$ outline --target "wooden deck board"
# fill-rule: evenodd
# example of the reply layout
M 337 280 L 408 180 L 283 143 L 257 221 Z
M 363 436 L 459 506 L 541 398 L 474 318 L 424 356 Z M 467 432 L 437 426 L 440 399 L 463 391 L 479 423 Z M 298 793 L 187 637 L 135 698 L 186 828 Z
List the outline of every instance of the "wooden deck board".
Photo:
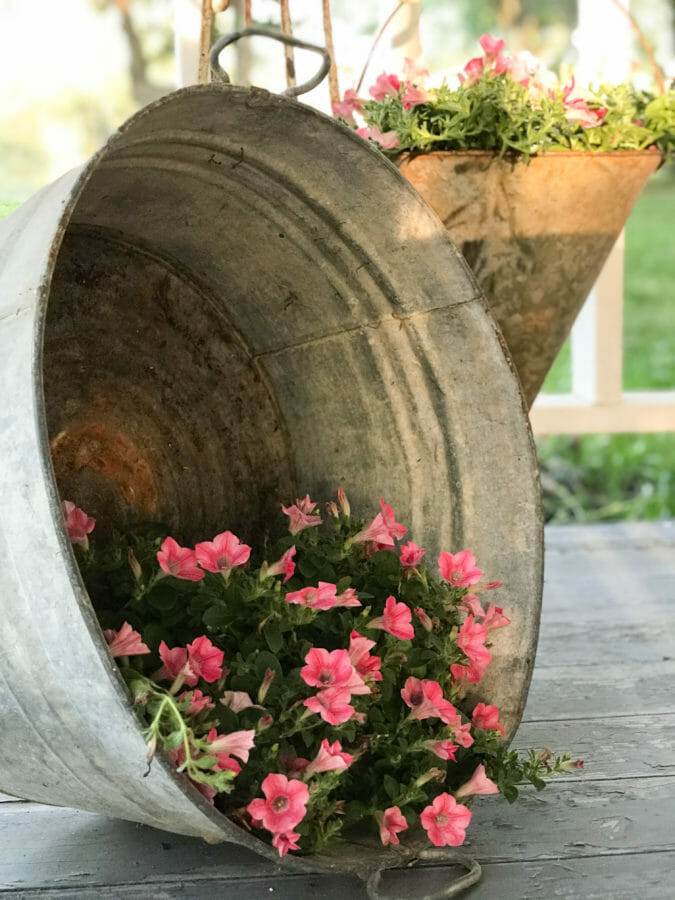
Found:
M 585 760 L 585 773 L 572 772 L 538 793 L 527 787 L 518 803 L 510 807 L 502 798 L 478 798 L 465 851 L 481 860 L 484 879 L 466 895 L 479 900 L 562 897 L 663 900 L 672 897 L 675 874 L 675 528 L 671 522 L 557 527 L 547 530 L 546 575 L 541 637 L 530 697 L 514 747 L 547 746 L 557 752 L 566 749 Z M 224 895 L 230 900 L 318 898 L 360 900 L 367 895 L 360 881 L 332 876 L 293 875 L 237 846 L 215 845 L 80 811 L 41 806 L 0 795 L 0 896 L 35 898 L 200 898 Z M 424 888 L 438 887 L 453 874 L 446 866 L 425 872 L 409 871 L 387 875 L 385 881 L 396 895 L 413 898 Z

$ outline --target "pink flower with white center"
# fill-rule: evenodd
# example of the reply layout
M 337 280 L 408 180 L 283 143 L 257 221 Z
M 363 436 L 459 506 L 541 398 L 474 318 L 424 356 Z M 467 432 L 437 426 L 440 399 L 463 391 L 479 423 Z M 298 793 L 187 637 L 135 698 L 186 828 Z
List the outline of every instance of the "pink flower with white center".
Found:
M 406 545 L 401 546 L 400 551 L 400 561 L 403 568 L 412 568 L 418 565 L 422 558 L 426 554 L 426 549 L 420 547 L 410 540 Z
M 194 581 L 198 581 L 204 578 L 205 574 L 203 570 L 198 567 L 195 551 L 186 547 L 181 547 L 172 537 L 167 537 L 163 542 L 160 549 L 157 553 L 157 559 L 161 569 L 167 574 L 180 579 Z
M 289 531 L 292 536 L 309 527 L 314 527 L 321 524 L 322 520 L 318 514 L 313 514 L 317 504 L 311 500 L 308 493 L 304 499 L 297 499 L 295 504 L 289 507 L 281 507 L 282 511 L 289 517 Z
M 323 720 L 332 725 L 339 725 L 356 716 L 354 708 L 349 702 L 351 697 L 350 691 L 347 687 L 331 688 L 320 690 L 316 695 L 305 700 L 303 704 L 311 712 L 319 714 Z
M 295 546 L 291 546 L 282 556 L 278 561 L 270 565 L 264 564 L 261 573 L 263 578 L 284 574 L 284 584 L 292 577 L 295 571 L 295 563 L 293 559 L 296 551 Z
M 406 681 L 404 686 L 401 690 L 401 696 L 407 706 L 411 709 L 410 718 L 419 720 L 438 717 L 446 724 L 450 724 L 454 722 L 458 715 L 457 711 L 450 701 L 444 698 L 442 689 L 440 684 L 434 680 L 420 679 L 411 676 Z
M 223 651 L 213 645 L 211 641 L 204 635 L 195 639 L 192 643 L 187 645 L 188 663 L 191 674 L 186 680 L 187 686 L 194 686 L 200 676 L 207 682 L 215 682 L 222 674 Z
M 298 850 L 299 848 L 298 841 L 300 837 L 299 833 L 290 830 L 282 833 L 274 833 L 272 841 L 272 846 L 278 850 L 280 858 L 282 857 L 291 850 Z
M 503 613 L 502 608 L 494 606 L 494 604 L 490 604 L 487 611 L 484 616 L 482 624 L 487 630 L 504 627 L 510 624 L 510 620 Z
M 463 72 L 459 74 L 459 79 L 461 83 L 470 86 L 479 81 L 483 74 L 484 68 L 484 61 L 482 57 L 476 57 L 468 61 L 464 68 Z
M 222 705 L 230 708 L 233 712 L 237 713 L 249 708 L 264 708 L 258 704 L 254 704 L 247 692 L 237 691 L 225 691 L 220 701 Z
M 189 696 L 190 702 L 186 715 L 195 715 L 205 709 L 209 710 L 216 707 L 211 698 L 204 694 L 198 689 L 194 689 L 193 691 L 181 693 L 177 700 L 182 701 Z
M 305 665 L 300 671 L 300 675 L 307 685 L 321 688 L 332 687 L 345 687 L 352 677 L 353 667 L 346 650 L 338 649 L 331 651 L 321 648 L 312 648 L 305 657 Z
M 474 727 L 479 730 L 495 730 L 499 731 L 500 735 L 504 735 L 504 727 L 499 721 L 499 711 L 496 705 L 486 705 L 482 702 L 475 707 L 472 718 L 472 722 Z
M 504 48 L 505 45 L 504 40 L 495 38 L 488 34 L 484 34 L 479 38 L 479 42 L 487 58 L 492 59 L 496 58 Z
M 369 93 L 376 101 L 381 102 L 385 97 L 390 96 L 394 97 L 397 96 L 401 86 L 401 82 L 396 75 L 390 74 L 383 72 L 377 78 L 373 86 L 370 86 Z
M 275 834 L 282 834 L 292 831 L 306 815 L 306 805 L 309 799 L 309 791 L 307 785 L 301 781 L 294 779 L 289 780 L 283 774 L 269 774 L 263 781 L 261 787 L 266 799 L 257 799 L 248 804 L 247 810 L 254 821 L 261 822 L 264 828 Z
M 415 615 L 424 628 L 428 632 L 432 632 L 433 624 L 431 619 L 422 607 L 415 607 L 413 611 Z
M 563 88 L 563 104 L 565 108 L 565 114 L 567 119 L 576 123 L 583 127 L 595 127 L 601 124 L 607 112 L 606 108 L 595 110 L 591 110 L 588 106 L 586 101 L 581 95 L 573 96 L 575 89 L 575 81 L 573 76 L 571 83 Z
M 328 771 L 339 770 L 343 770 L 349 767 L 353 761 L 354 756 L 343 751 L 339 741 L 335 741 L 332 745 L 328 743 L 327 739 L 324 739 L 316 756 L 310 763 L 305 770 L 305 774 L 308 778 L 312 775 Z
M 440 758 L 447 761 L 456 761 L 455 753 L 460 745 L 453 744 L 451 740 L 448 739 L 436 740 L 428 740 L 424 742 L 424 746 Z
M 400 142 L 396 131 L 391 131 L 383 132 L 374 125 L 368 128 L 364 127 L 356 130 L 357 134 L 366 140 L 372 140 L 378 144 L 383 149 L 392 149 L 399 145 Z
M 372 620 L 367 626 L 369 629 L 381 629 L 403 640 L 414 639 L 414 629 L 412 625 L 412 614 L 410 609 L 405 603 L 396 601 L 393 596 L 389 596 L 386 601 L 384 611 L 382 616 Z
M 403 108 L 407 111 L 418 105 L 424 104 L 431 99 L 431 95 L 426 91 L 421 90 L 409 84 L 406 89 L 401 99 Z
M 238 731 L 225 735 L 217 735 L 214 728 L 209 733 L 207 739 L 210 743 L 209 752 L 215 755 L 237 756 L 243 763 L 247 763 L 249 758 L 249 752 L 254 746 L 255 730 L 246 730 Z
M 211 542 L 202 542 L 197 544 L 195 548 L 195 554 L 200 565 L 209 572 L 220 573 L 227 579 L 232 569 L 247 562 L 250 556 L 251 547 L 242 543 L 231 531 L 226 531 L 216 536 Z
M 94 518 L 90 517 L 81 509 L 77 507 L 70 501 L 64 500 L 62 503 L 62 508 L 66 523 L 67 534 L 72 543 L 80 545 L 86 550 L 89 546 L 88 535 L 93 531 L 96 521 Z
M 370 649 L 375 645 L 375 641 L 370 640 L 362 636 L 357 631 L 352 631 L 350 637 L 350 644 L 348 652 L 352 664 L 356 670 L 365 680 L 378 681 L 382 681 L 382 675 L 380 671 L 381 663 L 381 659 L 375 655 L 369 653 Z
M 413 59 L 406 56 L 403 66 L 403 74 L 406 81 L 415 84 L 423 82 L 430 74 L 426 64 L 419 58 Z
M 459 846 L 464 842 L 466 829 L 470 822 L 472 814 L 468 808 L 456 802 L 455 798 L 445 792 L 435 798 L 432 804 L 426 807 L 420 815 L 421 824 L 427 832 L 430 842 L 436 846 Z
M 476 560 L 473 554 L 468 549 L 454 554 L 443 552 L 439 555 L 438 561 L 440 573 L 443 579 L 451 585 L 457 587 L 468 587 L 479 582 L 483 572 L 475 566 Z
M 475 771 L 471 779 L 459 788 L 455 793 L 455 797 L 458 799 L 469 796 L 476 795 L 486 795 L 500 792 L 498 786 L 486 776 L 485 766 L 481 763 Z
M 400 842 L 398 837 L 398 833 L 408 828 L 407 820 L 402 814 L 399 806 L 395 806 L 386 809 L 378 819 L 379 824 L 381 841 L 384 846 L 391 844 L 398 845 Z
M 354 122 L 354 113 L 363 111 L 364 105 L 364 101 L 359 98 L 355 90 L 351 88 L 346 90 L 343 96 L 343 100 L 333 104 L 332 107 L 333 115 L 342 117 L 352 125 Z
M 109 651 L 113 657 L 143 655 L 151 652 L 145 643 L 143 643 L 140 633 L 132 629 L 131 625 L 126 621 L 118 631 L 110 629 L 104 630 L 104 636 L 108 644 Z
M 380 498 L 381 512 L 377 514 L 370 524 L 355 535 L 348 543 L 366 542 L 370 541 L 377 545 L 378 549 L 387 548 L 393 548 L 395 539 L 401 539 L 407 530 L 404 526 L 396 522 L 393 509 L 384 502 L 383 498 Z
M 480 618 L 482 619 L 485 614 L 479 599 L 477 595 L 473 593 L 468 593 L 461 599 L 461 606 L 468 612 L 472 614 L 476 618 Z

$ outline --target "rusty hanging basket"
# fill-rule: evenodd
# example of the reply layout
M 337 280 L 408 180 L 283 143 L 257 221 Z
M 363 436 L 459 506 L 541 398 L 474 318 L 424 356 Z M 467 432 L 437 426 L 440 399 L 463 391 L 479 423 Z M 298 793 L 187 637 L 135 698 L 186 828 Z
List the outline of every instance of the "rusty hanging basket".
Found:
M 175 523 L 187 537 L 199 538 L 227 525 L 250 541 L 277 505 L 302 490 L 323 496 L 344 484 L 358 513 L 382 494 L 431 552 L 470 546 L 486 572 L 502 576 L 512 626 L 495 637 L 491 670 L 480 690 L 482 700 L 498 703 L 510 735 L 519 723 L 532 669 L 541 600 L 543 547 L 537 466 L 519 384 L 492 318 L 463 260 L 426 204 L 380 153 L 331 119 L 291 99 L 254 88 L 209 85 L 186 88 L 146 107 L 121 127 L 88 163 L 45 188 L 0 224 L 0 354 L 5 402 L 0 413 L 0 592 L 5 602 L 0 623 L 0 790 L 26 799 L 98 812 L 189 835 L 238 842 L 272 859 L 274 850 L 228 821 L 162 760 L 145 776 L 145 747 L 124 684 L 110 655 L 67 539 L 59 497 L 73 498 L 102 521 L 118 524 L 143 515 Z M 289 867 L 364 872 L 362 846 L 349 845 L 334 858 L 283 859 Z M 418 847 L 389 851 L 373 848 L 373 864 L 419 856 Z

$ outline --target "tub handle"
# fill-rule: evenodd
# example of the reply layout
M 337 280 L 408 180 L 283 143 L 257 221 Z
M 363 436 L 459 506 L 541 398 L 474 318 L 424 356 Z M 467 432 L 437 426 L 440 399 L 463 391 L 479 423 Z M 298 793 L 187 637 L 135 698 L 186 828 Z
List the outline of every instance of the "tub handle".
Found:
M 256 28 L 247 28 L 223 36 L 214 43 L 211 49 L 209 58 L 211 71 L 214 79 L 227 84 L 231 83 L 229 75 L 219 64 L 218 57 L 224 48 L 242 38 L 253 36 L 264 36 L 278 41 L 284 44 L 318 53 L 323 57 L 319 71 L 310 79 L 299 85 L 288 88 L 282 92 L 285 96 L 294 97 L 313 89 L 324 79 L 331 67 L 331 58 L 329 52 L 323 47 L 305 42 L 291 35 L 270 29 Z
M 468 871 L 450 883 L 439 892 L 417 896 L 414 900 L 445 900 L 456 896 L 480 880 L 482 873 L 480 864 L 474 859 L 455 851 L 443 848 L 425 848 L 407 866 L 412 867 L 419 863 L 429 859 L 438 865 L 459 864 L 465 867 Z M 400 868 L 397 866 L 385 866 L 375 871 L 367 881 L 367 889 L 369 900 L 396 900 L 393 896 L 381 892 L 380 885 L 382 873 L 388 869 Z

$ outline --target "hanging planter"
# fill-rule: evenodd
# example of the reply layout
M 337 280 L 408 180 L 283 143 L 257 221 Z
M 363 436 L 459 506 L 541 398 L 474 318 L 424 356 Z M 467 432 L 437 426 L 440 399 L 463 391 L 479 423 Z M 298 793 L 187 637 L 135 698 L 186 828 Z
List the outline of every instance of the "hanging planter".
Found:
M 473 272 L 500 326 L 521 381 L 527 404 L 531 406 L 649 176 L 661 165 L 661 154 L 655 149 L 642 151 L 589 152 L 554 152 L 532 157 L 527 165 L 484 151 L 451 152 L 441 151 L 425 154 L 403 154 L 397 161 L 400 170 L 442 220 Z
M 404 76 L 381 74 L 369 91 L 370 99 L 359 98 L 354 91 L 347 91 L 344 100 L 333 107 L 336 114 L 355 127 L 357 115 L 366 123 L 357 131 L 382 149 L 437 213 L 473 271 L 500 326 L 521 380 L 527 403 L 530 407 L 647 179 L 671 152 L 675 123 L 675 91 L 652 96 L 623 85 L 604 87 L 597 93 L 578 91 L 573 80 L 564 87 L 534 61 L 504 54 L 504 42 L 485 35 L 480 40 L 485 55 L 471 60 L 459 77 L 459 84 L 427 90 L 424 86 L 429 73 L 419 62 L 408 60 Z
M 116 816 L 184 834 L 233 841 L 276 859 L 277 851 L 220 814 L 167 761 L 156 759 L 147 775 L 146 748 L 124 683 L 111 657 L 68 540 L 59 498 L 73 499 L 110 529 L 141 518 L 175 523 L 186 541 L 199 541 L 226 528 L 255 541 L 280 503 L 307 491 L 323 497 L 344 483 L 355 512 L 365 515 L 374 497 L 384 495 L 430 554 L 470 546 L 486 572 L 499 573 L 512 626 L 495 634 L 491 668 L 474 699 L 499 705 L 507 739 L 520 721 L 534 660 L 541 598 L 542 530 L 536 461 L 517 379 L 474 282 L 437 218 L 379 153 L 329 119 L 289 99 L 258 90 L 212 85 L 181 90 L 140 111 L 87 164 L 44 189 L 0 225 L 0 332 L 3 384 L 13 403 L 4 407 L 0 432 L 0 580 L 7 613 L 1 617 L 0 790 L 28 799 Z M 363 873 L 363 849 L 360 843 L 329 857 L 289 862 L 297 868 Z M 418 846 L 371 849 L 372 865 L 415 858 Z

